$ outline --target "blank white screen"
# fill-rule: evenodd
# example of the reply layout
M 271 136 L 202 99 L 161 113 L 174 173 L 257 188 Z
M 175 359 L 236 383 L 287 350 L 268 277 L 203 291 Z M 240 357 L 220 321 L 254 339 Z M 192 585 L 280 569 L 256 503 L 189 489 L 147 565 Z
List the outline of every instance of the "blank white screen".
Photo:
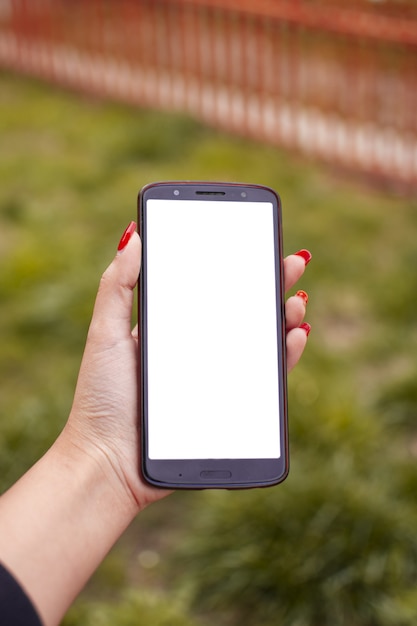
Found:
M 273 208 L 271 203 L 163 200 L 151 199 L 147 201 L 147 219 L 148 408 L 149 457 L 153 459 L 276 458 L 280 456 L 279 407 Z

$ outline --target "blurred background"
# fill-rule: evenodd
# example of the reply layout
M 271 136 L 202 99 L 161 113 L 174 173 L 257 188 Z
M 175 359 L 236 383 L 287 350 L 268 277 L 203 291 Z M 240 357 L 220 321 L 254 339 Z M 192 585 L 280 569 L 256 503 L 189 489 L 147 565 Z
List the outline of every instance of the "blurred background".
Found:
M 303 360 L 289 378 L 291 471 L 286 483 L 275 488 L 242 492 L 177 493 L 142 513 L 116 545 L 67 616 L 64 626 L 197 626 L 214 623 L 223 626 L 409 626 L 417 624 L 417 315 L 415 305 L 417 286 L 417 7 L 415 0 L 291 0 L 0 0 L 0 337 L 0 487 L 3 492 L 54 440 L 67 419 L 99 277 L 112 258 L 125 225 L 135 217 L 137 191 L 149 181 L 169 179 L 209 179 L 267 184 L 279 192 L 283 201 L 285 253 L 308 247 L 314 258 L 299 286 L 311 295 L 306 316 L 313 328 Z

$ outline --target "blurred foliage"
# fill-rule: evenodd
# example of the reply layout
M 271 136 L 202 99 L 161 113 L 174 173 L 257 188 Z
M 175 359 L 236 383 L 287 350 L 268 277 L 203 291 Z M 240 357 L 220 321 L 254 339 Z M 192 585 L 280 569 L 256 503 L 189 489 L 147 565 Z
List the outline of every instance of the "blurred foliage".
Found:
M 213 492 L 204 494 L 204 503 L 193 510 L 193 533 L 179 554 L 182 574 L 178 582 L 180 588 L 186 587 L 195 611 L 210 611 L 217 624 L 304 626 L 395 626 L 415 624 L 417 615 L 417 510 L 415 504 L 416 470 L 391 453 L 392 442 L 375 419 L 357 411 L 347 399 L 344 406 L 329 405 L 321 410 L 319 423 L 311 423 L 311 416 L 295 415 L 296 424 L 292 434 L 292 464 L 289 479 L 279 488 L 236 494 Z M 178 568 L 177 558 L 172 564 Z
M 300 284 L 310 295 L 306 319 L 313 325 L 306 353 L 289 380 L 291 467 L 289 479 L 276 488 L 246 492 L 178 493 L 144 511 L 110 554 L 67 617 L 66 626 L 143 624 L 191 625 L 185 600 L 189 601 L 195 616 L 204 623 L 306 626 L 409 626 L 417 622 L 417 475 L 416 388 L 417 315 L 413 297 L 417 287 L 417 201 L 366 186 L 280 150 L 210 130 L 184 116 L 135 109 L 76 96 L 4 73 L 0 75 L 0 129 L 2 140 L 0 167 L 0 315 L 1 351 L 0 489 L 4 490 L 40 456 L 61 429 L 68 414 L 99 277 L 112 256 L 126 224 L 135 216 L 137 191 L 153 180 L 180 179 L 233 180 L 271 185 L 283 199 L 285 252 L 309 247 L 314 258 Z
M 84 626 L 131 626 L 197 626 L 197 622 L 185 614 L 187 610 L 176 601 L 150 591 L 144 592 L 130 590 L 125 592 L 119 601 L 106 601 L 85 603 L 80 602 L 70 610 L 61 626 L 76 626 L 80 623 Z

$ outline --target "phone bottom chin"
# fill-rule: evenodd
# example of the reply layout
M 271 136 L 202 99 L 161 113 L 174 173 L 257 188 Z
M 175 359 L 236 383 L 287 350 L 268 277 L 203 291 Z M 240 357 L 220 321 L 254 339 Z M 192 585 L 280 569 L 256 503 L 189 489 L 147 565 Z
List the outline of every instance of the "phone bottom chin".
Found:
M 245 489 L 272 486 L 284 481 L 288 474 L 288 463 L 282 459 L 256 459 L 240 460 L 227 460 L 223 463 L 217 460 L 199 461 L 161 461 L 149 460 L 148 465 L 143 466 L 143 474 L 146 481 L 154 486 L 172 489 Z

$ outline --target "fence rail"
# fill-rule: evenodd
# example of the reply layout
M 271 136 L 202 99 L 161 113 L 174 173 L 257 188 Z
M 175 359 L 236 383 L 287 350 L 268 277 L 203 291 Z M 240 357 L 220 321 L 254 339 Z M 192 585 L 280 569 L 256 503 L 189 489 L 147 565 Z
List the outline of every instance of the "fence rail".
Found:
M 142 105 L 187 112 L 211 124 L 235 132 L 294 149 L 318 158 L 417 189 L 417 6 L 413 3 L 390 2 L 374 5 L 363 0 L 349 3 L 319 0 L 91 0 L 0 0 L 0 65 L 73 88 Z

